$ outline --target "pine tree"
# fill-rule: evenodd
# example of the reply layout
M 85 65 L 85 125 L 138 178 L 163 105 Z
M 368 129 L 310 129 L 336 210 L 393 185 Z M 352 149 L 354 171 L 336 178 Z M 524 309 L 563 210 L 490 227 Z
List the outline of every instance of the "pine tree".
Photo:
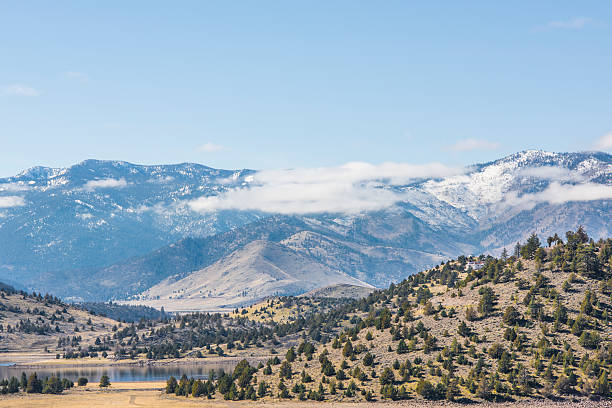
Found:
M 26 391 L 28 393 L 41 393 L 43 388 L 42 381 L 38 378 L 36 373 L 34 373 L 29 376 L 27 384 Z
M 62 383 L 58 378 L 53 375 L 52 375 L 46 382 L 42 390 L 42 393 L 49 394 L 60 394 L 63 390 Z
M 111 384 L 108 376 L 107 375 L 103 375 L 100 380 L 99 387 L 101 388 L 105 388 L 110 386 Z
M 294 362 L 295 358 L 295 352 L 294 347 L 291 347 L 287 352 L 285 357 L 288 362 Z

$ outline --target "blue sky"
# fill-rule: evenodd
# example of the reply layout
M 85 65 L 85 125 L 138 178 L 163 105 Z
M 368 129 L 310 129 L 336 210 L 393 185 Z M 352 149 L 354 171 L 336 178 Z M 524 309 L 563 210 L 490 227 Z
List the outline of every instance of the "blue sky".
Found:
M 516 151 L 533 148 L 555 151 L 612 149 L 612 77 L 612 3 L 607 1 L 471 2 L 343 1 L 123 2 L 20 1 L 0 3 L 0 133 L 1 143 L 0 178 L 35 165 L 64 166 L 89 158 L 125 160 L 144 164 L 192 161 L 223 168 L 273 168 L 334 166 L 351 161 L 465 164 L 491 160 Z

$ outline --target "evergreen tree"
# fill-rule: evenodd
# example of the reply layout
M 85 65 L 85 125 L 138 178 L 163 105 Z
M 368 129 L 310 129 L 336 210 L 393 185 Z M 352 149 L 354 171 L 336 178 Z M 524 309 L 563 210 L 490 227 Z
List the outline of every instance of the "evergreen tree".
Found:
M 166 393 L 169 394 L 175 393 L 178 386 L 178 384 L 176 378 L 173 376 L 171 376 L 167 381 L 167 382 L 165 390 Z
M 43 386 L 42 381 L 38 378 L 37 373 L 34 373 L 29 376 L 27 384 L 26 391 L 28 393 L 41 393 L 42 391 Z
M 285 357 L 288 362 L 294 362 L 295 358 L 295 351 L 293 347 L 291 347 L 287 352 Z
M 59 394 L 63 391 L 62 382 L 56 377 L 52 375 L 52 376 L 48 378 L 42 390 L 42 393 L 49 394 Z
M 111 385 L 109 377 L 106 375 L 102 375 L 99 385 L 100 388 L 105 388 L 110 386 Z

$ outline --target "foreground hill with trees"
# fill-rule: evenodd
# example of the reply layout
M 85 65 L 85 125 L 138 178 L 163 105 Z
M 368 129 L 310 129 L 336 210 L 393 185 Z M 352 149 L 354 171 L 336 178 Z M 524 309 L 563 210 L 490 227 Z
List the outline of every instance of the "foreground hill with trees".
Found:
M 198 360 L 230 357 L 237 361 L 244 358 L 233 371 L 212 373 L 207 380 L 170 378 L 165 391 L 172 395 L 234 400 L 253 399 L 278 400 L 373 401 L 415 399 L 460 401 L 514 401 L 535 398 L 574 399 L 608 399 L 610 395 L 609 376 L 612 359 L 610 319 L 610 301 L 612 293 L 612 239 L 592 241 L 581 227 L 562 236 L 554 235 L 541 242 L 536 235 L 497 258 L 489 256 L 469 257 L 461 256 L 359 299 L 335 299 L 316 297 L 291 297 L 273 298 L 229 314 L 196 313 L 113 325 L 107 335 L 97 336 L 93 347 L 104 347 L 115 361 Z M 32 299 L 32 295 L 3 292 L 3 308 L 7 308 L 10 299 Z M 80 345 L 64 344 L 62 357 L 83 349 Z M 51 324 L 36 336 L 50 336 Z M 38 296 L 37 301 L 53 304 L 56 300 Z M 11 330 L 20 330 L 27 323 L 11 324 Z M 51 314 L 47 313 L 38 324 L 45 326 Z M 84 328 L 94 336 L 97 326 L 92 331 L 85 321 Z M 73 330 L 84 330 L 80 322 Z
M 612 240 L 591 241 L 583 230 L 566 233 L 565 240 L 553 235 L 543 248 L 537 236 L 532 235 L 524 245 L 517 245 L 512 256 L 505 253 L 500 257 L 459 258 L 413 276 L 398 284 L 341 307 L 342 311 L 335 321 L 333 311 L 321 326 L 302 331 L 299 341 L 280 355 L 254 367 L 245 360 L 231 373 L 223 373 L 214 381 L 169 380 L 166 392 L 181 395 L 214 395 L 233 400 L 267 398 L 310 400 L 394 400 L 420 398 L 429 400 L 476 401 L 510 401 L 528 398 L 610 398 L 609 377 L 612 348 L 609 317 L 610 310 Z M 313 338 L 312 333 L 327 332 L 323 326 L 331 324 L 334 329 L 330 339 Z

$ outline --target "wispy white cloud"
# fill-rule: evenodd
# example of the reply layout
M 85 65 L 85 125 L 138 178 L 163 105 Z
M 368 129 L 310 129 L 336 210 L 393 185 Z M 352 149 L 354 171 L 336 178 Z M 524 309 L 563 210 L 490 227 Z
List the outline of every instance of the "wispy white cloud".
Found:
M 71 79 L 82 82 L 88 82 L 91 78 L 86 74 L 82 72 L 76 71 L 68 71 L 64 73 L 65 76 Z
M 0 208 L 8 208 L 22 206 L 26 204 L 25 200 L 23 197 L 17 196 L 0 196 Z
M 128 184 L 124 178 L 118 179 L 108 178 L 104 178 L 106 179 L 92 180 L 85 183 L 82 190 L 91 191 L 101 188 L 122 188 L 127 186 Z
M 551 29 L 565 29 L 576 30 L 581 29 L 588 25 L 595 24 L 595 20 L 587 17 L 577 17 L 567 20 L 561 20 L 551 21 L 547 23 L 545 27 Z
M 449 150 L 460 152 L 480 150 L 495 150 L 500 147 L 500 143 L 479 139 L 468 138 L 468 139 L 461 140 L 454 144 L 448 147 Z
M 579 181 L 584 180 L 584 176 L 577 172 L 564 167 L 552 166 L 543 166 L 539 167 L 527 167 L 520 170 L 520 175 L 527 177 L 560 181 Z
M 14 96 L 25 96 L 32 97 L 39 96 L 43 93 L 36 89 L 26 85 L 20 84 L 12 84 L 4 88 L 4 94 Z
M 223 146 L 210 142 L 205 143 L 205 144 L 198 146 L 197 150 L 201 152 L 203 152 L 207 153 L 221 151 L 227 149 Z
M 2 183 L 4 184 L 0 184 L 0 192 L 5 191 L 11 192 L 26 191 L 31 189 L 30 186 L 24 184 L 18 183 Z
M 449 176 L 466 172 L 464 168 L 453 168 L 437 163 L 418 165 L 403 163 L 386 163 L 375 165 L 359 162 L 353 162 L 337 167 L 307 169 L 273 170 L 262 171 L 248 176 L 246 186 L 237 187 L 217 196 L 203 197 L 187 202 L 188 207 L 195 211 L 206 213 L 224 209 L 255 210 L 274 213 L 293 214 L 303 214 L 328 212 L 353 213 L 378 210 L 388 207 L 406 198 L 406 192 L 401 189 L 390 189 L 386 184 L 401 186 L 419 179 Z
M 524 209 L 531 209 L 536 205 L 543 202 L 547 202 L 551 204 L 561 204 L 569 202 L 581 202 L 612 199 L 612 185 L 607 185 L 589 182 L 578 184 L 565 184 L 555 181 L 550 184 L 546 189 L 538 193 L 526 194 L 519 197 L 516 192 L 511 192 L 506 195 L 504 204 L 508 206 L 518 207 Z
M 598 139 L 598 140 L 595 145 L 596 150 L 597 149 L 606 150 L 612 150 L 612 132 L 608 132 Z

